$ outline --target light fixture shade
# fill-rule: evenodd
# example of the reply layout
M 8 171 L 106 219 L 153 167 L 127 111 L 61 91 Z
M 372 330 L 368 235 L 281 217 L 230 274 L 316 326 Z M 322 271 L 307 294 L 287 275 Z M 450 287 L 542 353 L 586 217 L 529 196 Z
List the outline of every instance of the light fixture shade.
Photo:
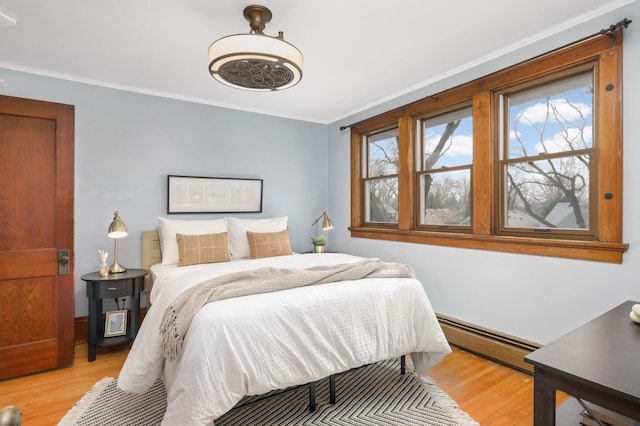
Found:
M 219 39 L 212 44 L 209 49 L 209 69 L 213 78 L 226 85 L 241 89 L 255 91 L 270 91 L 283 90 L 293 86 L 301 80 L 302 76 L 303 57 L 300 51 L 294 46 L 284 40 L 259 34 L 238 34 Z
M 245 90 L 256 91 L 274 91 L 287 89 L 298 83 L 302 79 L 303 58 L 302 53 L 293 45 L 285 41 L 281 31 L 277 37 L 266 36 L 262 31 L 265 25 L 271 18 L 271 12 L 263 6 L 254 5 L 246 7 L 243 15 L 250 23 L 252 31 L 247 34 L 239 34 L 227 36 L 216 40 L 209 48 L 209 71 L 213 78 L 228 86 Z
M 334 229 L 334 224 L 325 212 L 323 215 L 322 229 L 325 230 L 330 230 Z
M 334 229 L 334 224 L 325 211 L 313 222 L 312 227 L 315 226 L 316 230 L 316 238 L 318 235 L 318 225 L 321 219 L 322 221 L 322 230 L 330 230 Z
M 110 225 L 108 231 L 108 237 L 117 239 L 118 238 L 122 238 L 128 235 L 128 232 L 126 226 L 122 221 L 119 215 L 119 211 L 115 211 L 113 220 Z

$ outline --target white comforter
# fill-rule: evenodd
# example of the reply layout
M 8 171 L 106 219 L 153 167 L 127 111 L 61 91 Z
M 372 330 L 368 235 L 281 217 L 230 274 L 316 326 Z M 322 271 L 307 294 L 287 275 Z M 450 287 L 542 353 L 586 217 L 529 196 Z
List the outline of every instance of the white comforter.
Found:
M 255 395 L 310 382 L 356 367 L 410 353 L 417 373 L 422 374 L 451 351 L 443 334 L 421 283 L 414 279 L 370 279 L 322 284 L 272 293 L 240 297 L 207 304 L 195 316 L 184 342 L 182 355 L 176 362 L 163 359 L 160 335 L 158 329 L 165 309 L 180 292 L 209 278 L 245 269 L 255 269 L 267 266 L 287 268 L 301 268 L 358 261 L 363 258 L 342 254 L 304 254 L 176 268 L 170 267 L 154 268 L 155 280 L 152 296 L 153 304 L 146 316 L 118 378 L 118 387 L 127 392 L 142 393 L 154 384 L 157 378 L 163 377 L 168 395 L 168 406 L 162 425 L 208 425 L 229 410 L 245 395 Z

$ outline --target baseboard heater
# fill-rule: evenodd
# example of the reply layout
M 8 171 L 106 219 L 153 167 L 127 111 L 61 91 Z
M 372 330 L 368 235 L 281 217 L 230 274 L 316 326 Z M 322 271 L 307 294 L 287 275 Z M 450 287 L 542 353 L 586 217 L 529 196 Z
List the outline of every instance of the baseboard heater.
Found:
M 440 314 L 436 314 L 438 320 L 447 339 L 451 345 L 491 360 L 530 374 L 533 374 L 533 366 L 524 362 L 524 356 L 541 347 L 541 345 L 482 327 Z

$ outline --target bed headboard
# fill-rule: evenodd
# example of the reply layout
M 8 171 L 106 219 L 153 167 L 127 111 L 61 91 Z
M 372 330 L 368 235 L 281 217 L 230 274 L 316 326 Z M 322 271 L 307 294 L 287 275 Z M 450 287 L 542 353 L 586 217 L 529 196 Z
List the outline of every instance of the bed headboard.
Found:
M 157 230 L 150 230 L 146 231 L 142 231 L 142 268 L 150 272 L 150 267 L 154 264 L 163 262 L 162 261 L 159 235 Z M 149 299 L 152 283 L 151 272 L 145 276 L 144 292 L 145 291 L 147 299 L 147 306 L 150 306 L 150 299 Z

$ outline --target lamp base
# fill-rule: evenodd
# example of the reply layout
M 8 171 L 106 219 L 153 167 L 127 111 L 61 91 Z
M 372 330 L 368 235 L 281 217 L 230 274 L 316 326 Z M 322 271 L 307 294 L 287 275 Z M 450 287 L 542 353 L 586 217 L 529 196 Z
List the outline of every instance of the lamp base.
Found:
M 118 273 L 126 272 L 127 268 L 115 262 L 109 269 L 109 273 L 111 274 Z

